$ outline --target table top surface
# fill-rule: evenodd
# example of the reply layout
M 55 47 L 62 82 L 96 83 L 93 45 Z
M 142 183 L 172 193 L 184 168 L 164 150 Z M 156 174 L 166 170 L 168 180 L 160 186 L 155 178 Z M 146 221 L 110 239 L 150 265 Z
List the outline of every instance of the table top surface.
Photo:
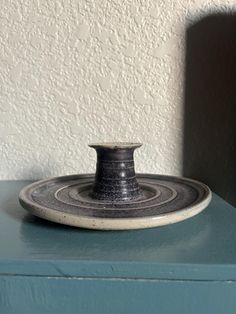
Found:
M 0 275 L 26 275 L 30 276 L 75 277 L 131 278 L 202 280 L 236 280 L 236 209 L 218 196 L 214 194 L 211 204 L 200 214 L 188 220 L 171 225 L 151 229 L 124 231 L 98 231 L 82 229 L 52 223 L 33 216 L 23 209 L 18 202 L 18 194 L 23 187 L 32 182 L 26 181 L 0 181 Z

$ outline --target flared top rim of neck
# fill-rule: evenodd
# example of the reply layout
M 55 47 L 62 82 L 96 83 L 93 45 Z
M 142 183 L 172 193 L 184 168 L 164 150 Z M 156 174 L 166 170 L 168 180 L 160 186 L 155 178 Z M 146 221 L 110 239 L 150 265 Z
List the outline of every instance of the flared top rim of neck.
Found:
M 133 149 L 138 148 L 142 146 L 142 143 L 126 142 L 106 142 L 102 143 L 93 143 L 89 144 L 89 148 L 90 147 L 97 149 L 109 149 L 113 150 L 118 149 Z

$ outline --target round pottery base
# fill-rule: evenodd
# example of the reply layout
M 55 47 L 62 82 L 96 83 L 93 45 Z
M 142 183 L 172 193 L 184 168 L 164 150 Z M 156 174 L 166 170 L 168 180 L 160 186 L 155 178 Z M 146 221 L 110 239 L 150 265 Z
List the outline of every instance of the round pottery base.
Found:
M 91 192 L 93 187 L 94 179 L 94 175 L 76 175 L 60 177 L 39 181 L 25 187 L 21 192 L 19 198 L 21 205 L 34 215 L 47 220 L 62 224 L 84 228 L 106 230 L 121 230 L 150 228 L 175 223 L 193 217 L 207 207 L 211 200 L 211 190 L 204 184 L 194 180 L 185 178 L 147 174 L 138 174 L 137 177 L 138 182 L 143 192 L 143 197 L 132 202 L 123 200 L 118 202 L 94 199 Z

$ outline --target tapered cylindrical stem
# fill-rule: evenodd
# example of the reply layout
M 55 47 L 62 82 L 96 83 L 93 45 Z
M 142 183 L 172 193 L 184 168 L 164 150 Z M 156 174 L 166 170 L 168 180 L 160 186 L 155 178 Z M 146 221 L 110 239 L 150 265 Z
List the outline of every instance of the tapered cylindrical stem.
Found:
M 127 201 L 142 198 L 142 192 L 135 176 L 134 161 L 133 154 L 134 156 L 134 150 L 143 144 L 131 143 L 106 143 L 104 144 L 91 144 L 89 146 L 95 149 L 97 153 L 97 162 L 95 180 L 91 195 L 94 199 L 110 201 Z

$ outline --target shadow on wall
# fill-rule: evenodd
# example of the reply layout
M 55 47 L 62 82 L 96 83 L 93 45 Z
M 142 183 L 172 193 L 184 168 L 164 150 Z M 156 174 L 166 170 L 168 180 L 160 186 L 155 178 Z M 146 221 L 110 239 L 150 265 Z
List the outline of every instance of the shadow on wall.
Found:
M 197 179 L 202 181 L 209 185 L 211 189 L 232 204 L 236 206 L 236 15 L 214 14 L 206 17 L 192 25 L 187 29 L 186 40 L 186 69 L 184 121 L 183 175 Z

